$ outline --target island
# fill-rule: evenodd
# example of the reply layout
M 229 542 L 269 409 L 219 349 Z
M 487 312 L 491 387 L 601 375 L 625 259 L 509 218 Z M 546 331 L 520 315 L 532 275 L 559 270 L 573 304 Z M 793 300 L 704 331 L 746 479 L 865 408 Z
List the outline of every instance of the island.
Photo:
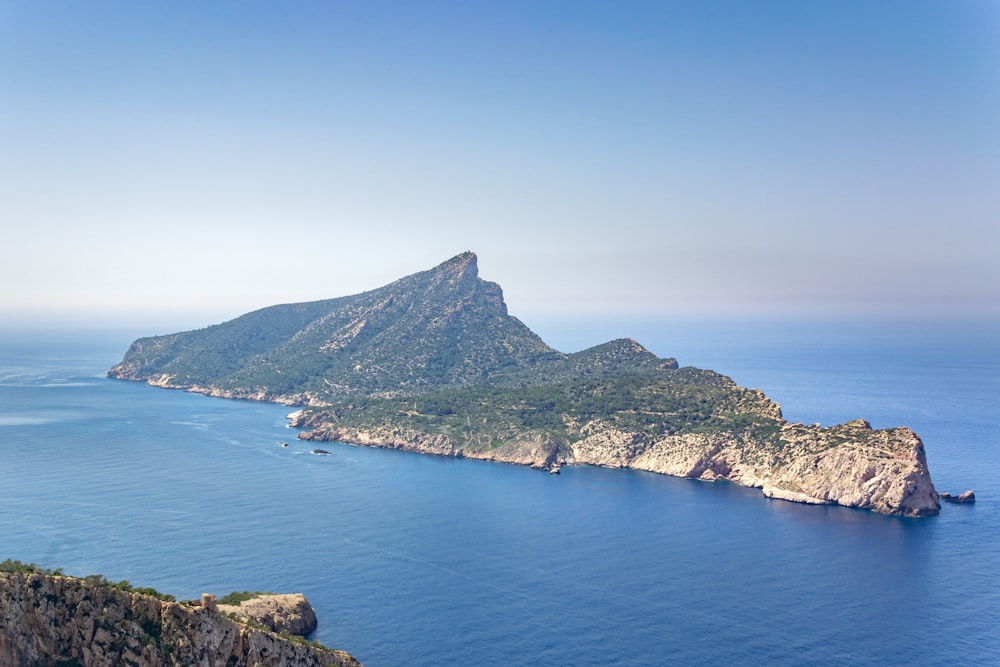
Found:
M 786 422 L 779 407 L 760 390 L 740 387 L 728 377 L 709 370 L 680 366 L 674 358 L 660 358 L 632 339 L 618 339 L 570 355 L 554 350 L 507 310 L 500 285 L 479 278 L 476 254 L 466 251 L 433 268 L 361 294 L 312 302 L 271 306 L 204 329 L 138 339 L 107 376 L 221 397 L 275 402 L 299 408 L 288 416 L 304 440 L 337 442 L 528 465 L 550 471 L 582 464 L 636 469 L 708 481 L 724 480 L 761 490 L 766 497 L 805 503 L 836 504 L 888 514 L 918 517 L 939 513 L 940 500 L 931 480 L 921 439 L 907 427 L 875 430 L 862 419 L 831 427 Z

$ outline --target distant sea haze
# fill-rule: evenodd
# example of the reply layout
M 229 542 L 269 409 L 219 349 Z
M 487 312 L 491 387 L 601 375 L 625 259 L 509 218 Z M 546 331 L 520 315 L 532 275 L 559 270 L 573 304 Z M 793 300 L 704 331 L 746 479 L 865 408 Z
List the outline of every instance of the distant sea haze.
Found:
M 99 573 L 190 599 L 205 591 L 262 590 L 306 593 L 321 623 L 313 638 L 356 655 L 365 665 L 637 665 L 746 663 L 887 665 L 998 664 L 1000 601 L 991 584 L 1000 580 L 1000 527 L 996 502 L 1000 489 L 1000 430 L 994 416 L 1000 397 L 1000 337 L 970 336 L 968 324 L 917 331 L 899 339 L 855 325 L 745 324 L 737 335 L 721 336 L 704 327 L 674 323 L 635 337 L 656 353 L 731 375 L 739 384 L 762 388 L 792 421 L 838 423 L 863 416 L 877 427 L 908 425 L 923 437 L 934 482 L 940 491 L 976 490 L 976 506 L 943 506 L 940 516 L 909 520 L 832 506 L 817 507 L 764 499 L 758 490 L 622 470 L 570 466 L 557 477 L 521 467 L 324 443 L 331 456 L 314 456 L 286 425 L 285 406 L 210 398 L 103 378 L 135 336 L 133 331 L 0 338 L 0 555 L 81 575 Z

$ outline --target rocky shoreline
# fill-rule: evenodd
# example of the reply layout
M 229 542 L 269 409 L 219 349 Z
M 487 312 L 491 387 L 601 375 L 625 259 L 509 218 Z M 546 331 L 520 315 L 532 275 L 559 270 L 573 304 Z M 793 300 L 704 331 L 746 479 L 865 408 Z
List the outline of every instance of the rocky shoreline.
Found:
M 787 443 L 782 452 L 760 452 L 759 443 L 725 434 L 687 434 L 663 437 L 648 448 L 635 448 L 636 434 L 615 430 L 601 423 L 580 428 L 585 437 L 571 443 L 557 443 L 528 432 L 499 446 L 485 450 L 465 447 L 447 435 L 426 433 L 390 425 L 363 429 L 342 427 L 319 414 L 300 410 L 288 415 L 290 426 L 306 429 L 298 438 L 310 441 L 334 441 L 355 445 L 404 450 L 428 454 L 525 465 L 550 471 L 566 465 L 593 465 L 616 468 L 628 468 L 705 481 L 725 480 L 748 487 L 760 488 L 765 497 L 809 504 L 834 504 L 886 514 L 917 517 L 939 513 L 940 503 L 928 471 L 923 443 L 913 431 L 904 427 L 874 431 L 863 419 L 827 429 L 799 424 L 784 424 L 781 439 Z M 833 440 L 844 440 L 840 444 L 829 446 Z

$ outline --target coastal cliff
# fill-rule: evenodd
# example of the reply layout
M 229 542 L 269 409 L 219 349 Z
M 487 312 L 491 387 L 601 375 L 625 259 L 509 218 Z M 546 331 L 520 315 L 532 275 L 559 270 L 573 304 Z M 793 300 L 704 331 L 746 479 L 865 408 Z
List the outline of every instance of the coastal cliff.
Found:
M 33 572 L 0 572 L 0 665 L 12 667 L 51 665 L 94 667 L 142 666 L 150 667 L 360 667 L 360 663 L 347 653 L 280 636 L 272 632 L 237 621 L 212 610 L 163 600 L 153 596 L 98 584 L 85 579 Z
M 706 480 L 725 480 L 762 489 L 767 497 L 809 503 L 833 503 L 898 515 L 925 516 L 941 509 L 919 437 L 904 427 L 874 431 L 862 420 L 828 428 L 786 423 L 778 406 L 758 390 L 740 387 L 723 374 L 679 365 L 674 358 L 659 358 L 634 340 L 623 337 L 570 355 L 554 350 L 508 312 L 499 285 L 479 279 L 476 254 L 467 251 L 434 268 L 356 296 L 267 308 L 206 329 L 136 340 L 108 376 L 222 397 L 271 401 L 304 408 L 293 416 L 292 425 L 309 430 L 299 437 L 531 465 L 551 470 L 570 463 L 626 467 Z
M 309 634 L 317 628 L 318 622 L 315 612 L 304 595 L 296 593 L 284 594 L 258 593 L 237 604 L 218 604 L 219 613 L 230 615 L 259 624 L 275 632 L 286 632 L 293 635 L 304 636 Z
M 918 517 L 934 514 L 941 510 L 938 496 L 929 475 L 923 444 L 918 436 L 906 427 L 876 431 L 860 420 L 829 429 L 788 423 L 781 427 L 778 447 L 749 435 L 694 433 L 661 436 L 648 442 L 646 432 L 620 429 L 605 423 L 580 424 L 570 439 L 557 440 L 537 432 L 512 433 L 507 441 L 482 449 L 443 433 L 428 433 L 386 425 L 366 428 L 340 427 L 325 413 L 296 412 L 288 416 L 293 426 L 310 429 L 299 436 L 306 440 L 331 441 L 525 465 L 553 471 L 564 465 L 583 464 L 643 470 L 672 476 L 711 481 L 725 480 L 749 487 L 761 488 L 766 497 L 810 504 L 835 504 L 889 514 Z

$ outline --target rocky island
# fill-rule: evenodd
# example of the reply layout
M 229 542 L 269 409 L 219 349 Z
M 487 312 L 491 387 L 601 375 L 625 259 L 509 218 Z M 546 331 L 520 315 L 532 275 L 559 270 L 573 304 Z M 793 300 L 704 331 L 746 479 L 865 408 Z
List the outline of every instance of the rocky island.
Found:
M 659 358 L 632 339 L 616 340 L 570 355 L 551 348 L 518 319 L 509 315 L 499 285 L 479 279 L 476 254 L 467 251 L 436 267 L 355 296 L 265 308 L 204 329 L 136 340 L 108 376 L 221 397 L 271 401 L 301 408 L 290 415 L 291 425 L 307 430 L 299 438 L 411 450 L 433 454 L 523 464 L 552 471 L 573 464 L 625 467 L 709 481 L 725 480 L 760 489 L 768 497 L 806 503 L 831 503 L 895 515 L 926 516 L 941 510 L 920 438 L 906 427 L 874 430 L 863 419 L 827 428 L 785 422 L 780 409 L 759 390 L 740 387 L 726 376 Z

